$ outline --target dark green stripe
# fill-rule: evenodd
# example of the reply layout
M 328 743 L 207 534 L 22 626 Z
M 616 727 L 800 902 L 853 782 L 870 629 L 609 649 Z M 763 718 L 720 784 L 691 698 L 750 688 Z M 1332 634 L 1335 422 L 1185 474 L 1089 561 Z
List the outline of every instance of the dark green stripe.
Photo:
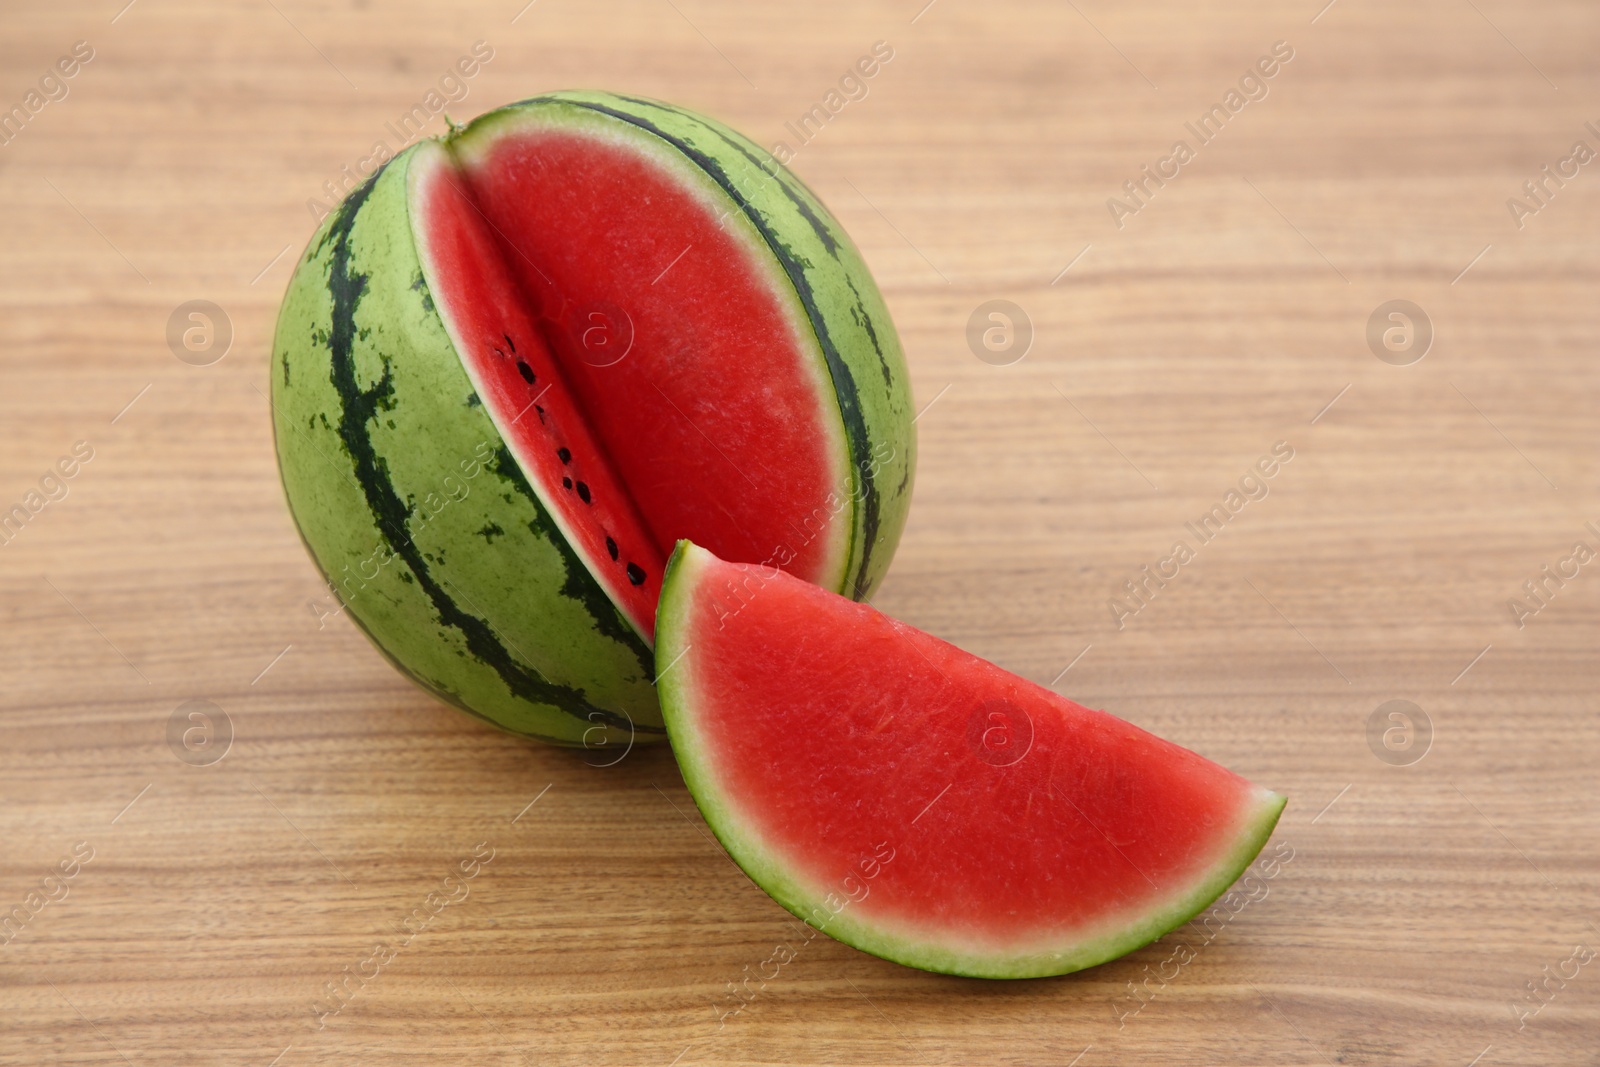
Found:
M 855 285 L 855 281 L 846 271 L 845 280 L 855 298 L 855 304 L 852 310 L 853 316 L 866 333 L 872 344 L 879 363 L 886 389 L 893 390 L 893 375 L 884 353 L 871 317 L 866 311 L 859 291 Z
M 406 533 L 410 511 L 390 481 L 386 463 L 376 452 L 367 426 L 393 399 L 392 365 L 385 358 L 382 377 L 371 387 L 363 390 L 357 381 L 353 348 L 357 330 L 355 316 L 370 276 L 351 272 L 349 238 L 362 208 L 388 166 L 384 166 L 345 200 L 324 240 L 334 241 L 327 286 L 332 300 L 331 361 L 331 383 L 341 402 L 338 434 L 355 467 L 355 475 L 381 535 L 410 570 L 444 624 L 462 632 L 471 653 L 493 669 L 514 694 L 531 703 L 554 706 L 582 721 L 624 729 L 657 732 L 634 724 L 629 717 L 590 703 L 582 689 L 556 684 L 516 662 L 487 621 L 461 609 L 432 574 L 418 547 Z
M 527 525 L 534 535 L 548 541 L 557 548 L 566 566 L 567 576 L 560 593 L 581 603 L 593 618 L 596 631 L 626 646 L 633 652 L 646 676 L 654 678 L 654 653 L 623 618 L 617 608 L 562 533 L 506 446 L 502 443 L 490 468 L 531 504 L 537 517 Z

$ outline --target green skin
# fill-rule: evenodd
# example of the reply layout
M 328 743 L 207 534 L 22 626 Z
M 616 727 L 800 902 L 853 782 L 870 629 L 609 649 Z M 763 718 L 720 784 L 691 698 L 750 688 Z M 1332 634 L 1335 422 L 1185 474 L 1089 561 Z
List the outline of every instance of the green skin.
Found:
M 551 519 L 551 505 L 522 473 L 475 393 L 431 297 L 413 238 L 409 171 L 419 153 L 440 151 L 431 140 L 402 152 L 325 219 L 295 271 L 279 316 L 270 371 L 277 458 L 290 508 L 308 550 L 355 620 L 390 662 L 436 696 L 507 730 L 562 745 L 594 747 L 660 740 L 665 737 L 649 645 L 634 631 Z M 850 522 L 851 553 L 840 592 L 864 598 L 882 577 L 905 522 L 915 458 L 912 403 L 903 357 L 885 306 L 859 254 L 826 210 L 764 151 L 718 124 L 667 105 L 602 93 L 561 93 L 491 112 L 443 140 L 483 135 L 508 110 L 540 108 L 594 122 L 598 115 L 635 137 L 664 140 L 698 165 L 727 193 L 727 210 L 744 212 L 790 279 L 816 333 L 838 401 L 836 412 L 852 458 L 852 496 L 835 520 Z
M 1145 911 L 1111 920 L 1096 932 L 1067 943 L 1035 943 L 1023 950 L 982 952 L 954 941 L 940 941 L 936 933 L 910 934 L 873 923 L 850 909 L 830 887 L 817 887 L 767 844 L 761 833 L 740 814 L 739 799 L 724 790 L 696 728 L 700 696 L 696 690 L 690 610 L 701 590 L 700 569 L 715 557 L 689 542 L 680 540 L 665 570 L 657 619 L 656 648 L 662 704 L 673 750 L 686 784 L 705 819 L 728 853 L 753 881 L 796 917 L 842 942 L 879 957 L 920 969 L 969 977 L 1004 979 L 1048 977 L 1084 969 L 1123 956 L 1197 917 L 1242 875 L 1269 839 L 1287 801 L 1285 797 L 1262 790 L 1259 802 L 1245 815 L 1230 846 L 1217 855 L 1201 875 Z M 720 593 L 713 587 L 703 595 L 714 597 Z

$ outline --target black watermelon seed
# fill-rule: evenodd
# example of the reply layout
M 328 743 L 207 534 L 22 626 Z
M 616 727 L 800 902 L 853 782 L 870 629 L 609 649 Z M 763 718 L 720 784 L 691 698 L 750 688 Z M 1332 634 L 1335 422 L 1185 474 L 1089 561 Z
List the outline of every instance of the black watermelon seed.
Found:
M 558 457 L 564 464 L 570 462 L 571 456 L 570 450 L 564 447 L 559 448 L 557 453 Z
M 606 539 L 606 546 L 611 557 L 614 561 L 618 559 L 618 547 L 614 539 L 609 536 Z
M 569 477 L 563 477 L 563 487 L 569 490 L 573 488 L 573 480 Z
M 626 569 L 628 577 L 631 583 L 636 586 L 642 585 L 646 576 L 645 571 L 635 563 L 629 562 Z
M 519 360 L 517 365 L 520 372 L 525 381 L 532 385 L 536 380 L 536 376 L 529 365 L 525 361 Z
M 503 336 L 507 343 L 512 353 L 516 351 L 514 342 L 508 333 L 504 333 Z
M 586 483 L 579 481 L 576 485 L 577 492 L 582 501 L 587 504 L 591 503 L 591 495 L 590 490 Z

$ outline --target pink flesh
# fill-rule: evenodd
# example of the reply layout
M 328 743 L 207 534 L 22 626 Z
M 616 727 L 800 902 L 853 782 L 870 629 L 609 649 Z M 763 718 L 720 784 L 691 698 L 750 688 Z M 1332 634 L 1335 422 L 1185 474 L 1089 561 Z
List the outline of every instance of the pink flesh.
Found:
M 955 931 L 989 945 L 1016 946 L 1093 930 L 1097 921 L 1171 900 L 1221 860 L 1263 798 L 1252 784 L 1224 768 L 1102 711 L 1092 711 L 863 605 L 779 575 L 712 560 L 695 577 L 697 585 L 684 636 L 694 736 L 733 815 L 817 890 L 844 898 L 868 891 L 851 912 L 923 929 Z
M 545 488 L 549 497 L 563 502 L 570 536 L 612 598 L 646 636 L 652 638 L 664 556 L 605 457 L 537 324 L 459 177 L 449 167 L 437 166 L 425 175 L 422 191 L 435 297 L 450 317 L 463 347 L 462 358 L 475 373 L 482 402 L 499 415 L 498 425 L 527 477 Z
M 438 210 L 428 219 L 432 233 L 455 236 L 454 251 L 439 261 L 444 291 L 435 293 L 458 319 L 469 321 L 492 342 L 511 303 L 526 322 L 530 312 L 558 369 L 544 426 L 525 418 L 531 453 L 553 456 L 549 426 L 600 445 L 570 446 L 594 493 L 604 484 L 615 538 L 646 573 L 644 585 L 623 590 L 635 617 L 652 617 L 663 557 L 678 538 L 692 538 L 725 558 L 774 563 L 809 581 L 838 583 L 841 495 L 831 389 L 822 396 L 809 363 L 816 357 L 797 345 L 793 321 L 763 280 L 756 255 L 674 175 L 634 149 L 571 130 L 526 129 L 502 134 L 485 150 L 474 151 L 452 179 L 468 188 L 476 211 Z M 463 354 L 482 377 L 498 382 L 503 395 L 485 403 L 520 407 L 528 393 L 513 361 L 498 358 L 488 342 Z M 510 273 L 516 293 L 499 281 L 486 285 L 468 258 L 494 258 L 494 270 Z M 574 500 L 567 513 L 579 524 L 601 516 Z

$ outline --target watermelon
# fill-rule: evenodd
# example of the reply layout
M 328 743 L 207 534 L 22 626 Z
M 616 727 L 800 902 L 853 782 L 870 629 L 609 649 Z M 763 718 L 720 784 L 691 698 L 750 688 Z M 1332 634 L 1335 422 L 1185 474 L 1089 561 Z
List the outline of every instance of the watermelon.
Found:
M 667 104 L 611 94 L 562 92 L 510 105 L 401 152 L 325 219 L 296 268 L 280 313 L 270 370 L 277 457 L 291 512 L 310 553 L 356 622 L 395 665 L 435 695 L 506 729 L 565 745 L 601 745 L 663 738 L 651 643 L 665 559 L 678 538 L 690 538 L 729 558 L 776 568 L 852 598 L 867 597 L 884 573 L 905 521 L 914 464 L 913 410 L 903 355 L 883 301 L 856 249 L 819 201 L 769 155 L 721 124 Z
M 685 541 L 670 558 L 658 613 L 656 654 L 665 720 L 683 777 L 707 822 L 737 864 L 781 905 L 809 924 L 856 948 L 917 968 L 975 977 L 1020 978 L 1061 974 L 1102 963 L 1143 945 L 1196 916 L 1238 878 L 1270 837 L 1286 799 L 1104 711 L 1090 710 L 881 613 L 771 568 L 728 562 Z

